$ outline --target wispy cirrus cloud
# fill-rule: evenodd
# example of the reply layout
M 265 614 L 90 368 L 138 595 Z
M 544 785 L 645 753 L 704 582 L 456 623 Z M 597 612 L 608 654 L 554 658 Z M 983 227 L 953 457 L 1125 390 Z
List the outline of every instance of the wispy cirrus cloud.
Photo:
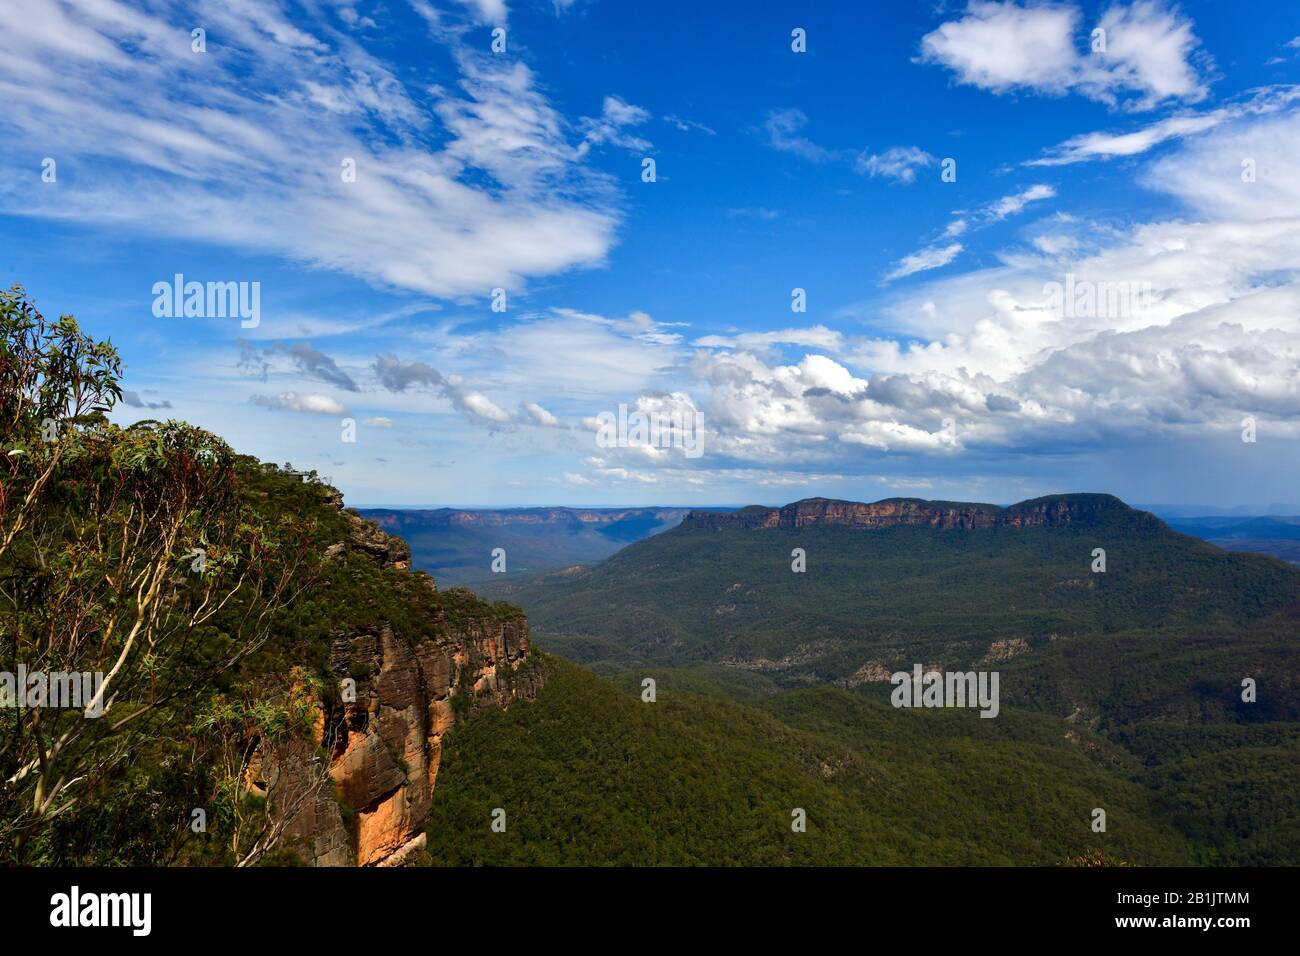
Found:
M 584 165 L 585 152 L 600 143 L 641 145 L 619 131 L 637 118 L 636 108 L 611 97 L 601 118 L 584 126 L 569 124 L 540 93 L 531 70 L 521 62 L 499 64 L 442 33 L 457 73 L 445 86 L 412 86 L 354 36 L 322 21 L 289 21 L 280 2 L 203 2 L 197 16 L 174 3 L 137 9 L 109 0 L 35 0 L 0 7 L 0 94 L 7 103 L 0 127 L 24 141 L 32 153 L 56 158 L 62 173 L 56 190 L 16 170 L 13 152 L 0 161 L 0 209 L 32 216 L 102 224 L 139 233 L 200 239 L 354 275 L 378 284 L 443 296 L 486 295 L 494 288 L 521 289 L 528 279 L 601 263 L 614 241 L 619 215 L 610 179 Z M 472 12 L 489 19 L 505 14 L 504 3 L 471 3 Z M 208 30 L 205 51 L 191 49 L 191 20 Z
M 844 162 L 856 172 L 873 178 L 882 177 L 904 183 L 912 183 L 916 177 L 916 169 L 934 164 L 935 158 L 918 146 L 895 146 L 878 153 L 866 149 L 855 151 L 822 147 L 803 133 L 809 122 L 805 113 L 796 107 L 769 111 L 764 122 L 764 128 L 770 148 L 800 157 L 813 163 Z
M 1163 143 L 1189 138 L 1216 128 L 1227 121 L 1244 116 L 1276 113 L 1300 99 L 1300 86 L 1279 85 L 1253 91 L 1244 101 L 1209 111 L 1171 116 L 1127 132 L 1117 133 L 1099 131 L 1077 135 L 1046 151 L 1042 157 L 1024 162 L 1025 166 L 1061 166 L 1082 162 L 1135 156 L 1147 152 Z
M 876 155 L 865 151 L 855 158 L 854 165 L 855 170 L 874 177 L 881 176 L 902 182 L 909 183 L 915 181 L 917 169 L 932 165 L 936 158 L 918 147 L 893 147 Z
M 886 282 L 912 275 L 919 272 L 932 270 L 950 264 L 963 250 L 963 244 L 953 243 L 930 246 L 903 257 L 894 268 L 885 276 Z
M 669 114 L 661 118 L 666 122 L 670 124 L 682 132 L 698 131 L 708 136 L 716 136 L 716 131 L 705 124 L 689 119 L 685 119 L 673 114 Z
M 985 213 L 990 221 L 998 221 L 1019 213 L 1031 203 L 1055 197 L 1056 191 L 1054 187 L 1044 184 L 1035 184 L 1019 192 L 1001 198 L 988 206 Z
M 1214 128 L 1227 117 L 1225 110 L 1216 110 L 1205 114 L 1169 117 L 1128 133 L 1091 132 L 1072 137 L 1049 151 L 1047 156 L 1025 162 L 1026 166 L 1058 166 L 1099 159 L 1133 156 L 1147 151 L 1164 142 L 1196 134 Z
M 938 241 L 902 258 L 883 280 L 888 282 L 918 273 L 943 267 L 954 261 L 965 250 L 963 243 L 950 241 L 972 230 L 986 227 L 1020 213 L 1030 204 L 1052 198 L 1057 194 L 1055 188 L 1046 184 L 1035 184 L 974 209 L 961 213 L 960 217 L 949 222 Z
M 764 122 L 764 129 L 767 135 L 769 145 L 776 150 L 798 156 L 815 163 L 824 163 L 836 158 L 836 153 L 815 143 L 801 132 L 808 124 L 808 118 L 802 110 L 794 107 L 769 111 Z

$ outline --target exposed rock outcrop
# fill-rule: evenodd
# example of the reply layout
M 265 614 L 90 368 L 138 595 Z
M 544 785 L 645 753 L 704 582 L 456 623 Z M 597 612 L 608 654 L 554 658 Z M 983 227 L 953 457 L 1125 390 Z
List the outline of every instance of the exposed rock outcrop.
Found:
M 443 610 L 435 621 L 422 622 L 422 634 L 416 640 L 395 632 L 390 622 L 378 622 L 366 632 L 335 636 L 330 646 L 330 669 L 339 683 L 339 699 L 319 706 L 315 741 L 329 760 L 305 745 L 297 751 L 277 751 L 278 766 L 269 769 L 259 762 L 258 776 L 276 779 L 278 805 L 287 808 L 286 844 L 308 863 L 321 866 L 394 865 L 409 861 L 424 849 L 424 829 L 441 760 L 443 738 L 455 723 L 487 707 L 505 707 L 517 699 L 535 697 L 543 678 L 530 653 L 529 627 L 522 615 L 504 617 L 462 600 L 454 617 Z M 407 569 L 410 553 L 403 541 L 388 535 L 369 522 L 350 514 L 351 537 L 326 549 L 332 558 L 349 551 L 367 555 L 385 568 Z M 432 588 L 433 580 L 420 576 Z
M 1026 501 L 1004 508 L 989 504 L 949 502 L 907 498 L 893 498 L 871 503 L 815 498 L 801 500 L 779 508 L 753 506 L 734 512 L 691 512 L 683 524 L 701 529 L 720 530 L 730 528 L 763 529 L 834 525 L 867 529 L 908 526 L 948 529 L 1087 525 L 1099 523 L 1109 516 L 1119 516 L 1150 527 L 1162 526 L 1159 520 L 1148 513 L 1134 510 L 1113 496 L 1101 494 L 1055 495 Z

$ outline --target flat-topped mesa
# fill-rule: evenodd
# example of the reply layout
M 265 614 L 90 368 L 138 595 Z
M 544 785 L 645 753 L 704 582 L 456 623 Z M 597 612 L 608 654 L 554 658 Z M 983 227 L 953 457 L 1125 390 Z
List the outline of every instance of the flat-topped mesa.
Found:
M 691 512 L 682 523 L 701 530 L 788 528 L 796 529 L 812 526 L 837 526 L 873 529 L 903 526 L 931 527 L 942 529 L 968 529 L 1008 527 L 1095 525 L 1110 517 L 1119 517 L 1141 526 L 1156 527 L 1162 524 L 1153 515 L 1133 509 L 1114 496 L 1105 494 L 1062 494 L 1028 500 L 1004 508 L 993 504 L 934 501 L 912 498 L 892 498 L 870 503 L 818 498 L 805 499 L 777 508 L 750 506 L 731 513 Z

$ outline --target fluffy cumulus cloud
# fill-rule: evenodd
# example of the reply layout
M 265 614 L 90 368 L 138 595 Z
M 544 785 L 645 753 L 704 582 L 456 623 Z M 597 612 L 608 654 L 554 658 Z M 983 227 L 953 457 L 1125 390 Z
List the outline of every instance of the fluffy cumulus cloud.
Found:
M 1284 86 L 1199 108 L 1212 67 L 1179 9 L 1149 0 L 1106 6 L 1094 23 L 1075 4 L 975 0 L 922 37 L 919 58 L 984 91 L 1083 96 L 1119 109 L 1167 108 L 1126 128 L 1079 132 L 1027 161 L 1038 167 L 1127 158 L 1089 171 L 1137 175 L 1131 213 L 1159 194 L 1162 217 L 1089 218 L 1068 181 L 1015 183 L 941 219 L 892 265 L 862 310 L 820 315 L 798 326 L 772 316 L 712 315 L 547 302 L 485 322 L 456 315 L 453 301 L 427 325 L 427 298 L 473 297 L 604 260 L 620 223 L 617 193 L 590 162 L 602 149 L 648 150 L 649 111 L 601 90 L 574 121 L 560 115 L 527 65 L 468 51 L 456 31 L 503 22 L 510 12 L 500 0 L 412 5 L 446 57 L 438 86 L 410 86 L 359 38 L 382 33 L 386 7 L 332 0 L 330 14 L 295 27 L 275 2 L 200 0 L 210 52 L 191 53 L 189 19 L 162 2 L 130 6 L 110 0 L 0 4 L 0 128 L 32 156 L 59 156 L 59 189 L 33 185 L 29 158 L 0 155 L 0 210 L 217 242 L 419 293 L 420 322 L 396 312 L 361 349 L 341 338 L 357 326 L 313 324 L 310 335 L 259 329 L 260 343 L 243 342 L 234 379 L 255 392 L 237 404 L 254 428 L 279 429 L 289 413 L 337 417 L 356 407 L 368 441 L 480 448 L 487 442 L 551 458 L 550 481 L 576 488 L 774 485 L 901 474 L 921 490 L 940 467 L 977 475 L 982 462 L 1064 456 L 1158 436 L 1227 435 L 1252 415 L 1266 436 L 1300 434 L 1300 91 Z M 801 111 L 772 112 L 762 130 L 774 150 L 896 184 L 912 183 L 934 158 L 917 146 L 842 151 L 817 144 Z M 657 442 L 598 444 L 601 422 L 621 407 L 668 423 Z M 773 226 L 795 216 L 749 206 L 731 211 Z M 122 396 L 136 410 L 169 407 L 143 388 Z M 712 132 L 668 115 L 654 129 Z M 980 269 L 957 272 L 967 248 L 981 251 Z M 1092 29 L 1105 30 L 1105 52 L 1091 52 Z M 997 250 L 978 247 L 983 238 L 1006 235 Z M 163 390 L 184 407 L 185 390 Z M 1072 215 L 1055 208 L 1058 188 Z
M 1300 169 L 1300 110 L 1231 118 L 1147 168 L 1146 186 L 1169 193 L 1185 209 L 1185 216 L 1127 226 L 1060 219 L 1053 226 L 1074 232 L 1037 235 L 1004 255 L 1004 264 L 927 284 L 891 303 L 875 324 L 893 327 L 890 337 L 842 334 L 823 327 L 697 338 L 688 368 L 708 432 L 709 457 L 699 474 L 720 465 L 809 472 L 867 469 L 884 458 L 979 462 L 994 454 L 1068 455 L 1093 446 L 1119 447 L 1155 436 L 1198 439 L 1237 432 L 1249 416 L 1272 436 L 1300 438 Z M 622 456 L 602 455 L 594 473 L 609 478 L 684 467 L 679 459 L 643 455 L 639 472 Z M 1011 214 L 1045 192 L 1032 186 L 989 205 L 980 215 Z M 1242 181 L 1242 156 L 1256 161 L 1256 180 Z
M 522 406 L 524 411 L 532 423 L 543 427 L 558 428 L 564 427 L 562 423 L 550 412 L 535 402 L 528 402 Z
M 296 412 L 330 415 L 343 415 L 347 409 L 334 398 L 323 394 L 287 392 L 274 395 L 252 395 L 250 401 L 254 404 L 269 409 Z
M 1208 92 L 1196 63 L 1199 44 L 1191 23 L 1166 4 L 1152 0 L 1110 6 L 1096 24 L 1085 24 L 1082 11 L 1074 4 L 972 1 L 961 17 L 945 22 L 922 38 L 920 61 L 949 68 L 959 82 L 999 93 L 1022 89 L 1055 96 L 1073 92 L 1105 103 L 1146 110 L 1167 101 L 1196 102 L 1205 98 Z
M 373 282 L 441 296 L 486 295 L 494 288 L 520 289 L 528 279 L 603 262 L 619 219 L 610 181 L 584 164 L 586 152 L 603 144 L 642 147 L 625 129 L 645 119 L 641 110 L 611 96 L 597 119 L 570 124 L 551 106 L 526 64 L 500 64 L 441 27 L 433 34 L 444 46 L 446 82 L 436 86 L 408 86 L 387 62 L 371 53 L 356 29 L 335 29 L 327 17 L 294 26 L 280 2 L 202 1 L 195 12 L 160 3 L 140 8 L 109 0 L 36 0 L 0 5 L 0 129 L 28 146 L 25 155 L 58 157 L 59 189 L 32 188 L 12 164 L 29 162 L 10 151 L 0 161 L 0 210 L 228 244 L 354 275 Z M 475 0 L 465 12 L 488 23 L 505 19 L 501 0 Z M 206 29 L 206 53 L 191 50 L 191 29 L 198 22 Z

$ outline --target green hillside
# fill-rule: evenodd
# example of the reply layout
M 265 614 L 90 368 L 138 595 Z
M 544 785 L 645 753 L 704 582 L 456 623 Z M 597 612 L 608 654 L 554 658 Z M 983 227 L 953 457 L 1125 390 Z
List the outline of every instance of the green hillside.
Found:
M 548 658 L 546 685 L 537 700 L 485 715 L 453 733 L 440 773 L 428 829 L 430 857 L 436 864 L 809 865 L 1054 864 L 1095 848 L 1132 862 L 1167 864 L 1190 862 L 1183 839 L 1134 778 L 1139 762 L 1085 730 L 1073 741 L 1062 736 L 1055 720 L 1031 713 L 1004 713 L 998 720 L 982 720 L 972 711 L 901 711 L 862 695 L 827 687 L 780 695 L 757 707 L 677 690 L 673 673 L 662 673 L 655 703 L 641 701 L 639 681 L 622 691 L 570 663 Z M 1107 810 L 1107 833 L 1092 833 L 1089 824 L 1094 806 Z M 489 823 L 496 807 L 506 811 L 506 832 L 493 832 Z M 792 832 L 792 809 L 806 810 L 807 832 Z
M 307 473 L 237 454 L 217 436 L 182 422 L 144 420 L 123 428 L 106 417 L 120 398 L 121 361 L 111 344 L 90 338 L 69 315 L 49 321 L 18 288 L 0 294 L 0 622 L 0 863 L 8 865 L 229 865 L 292 860 L 290 842 L 277 827 L 277 789 L 250 789 L 252 756 L 261 747 L 312 750 L 322 744 L 316 716 L 339 710 L 342 675 L 366 682 L 366 661 L 334 660 L 336 639 L 386 628 L 409 643 L 521 615 L 515 607 L 487 604 L 462 589 L 436 590 L 427 576 L 403 570 L 405 547 L 341 508 L 341 494 Z M 98 674 L 102 711 L 88 714 L 90 695 L 73 701 L 36 698 L 11 679 L 19 670 Z M 475 704 L 473 688 L 456 687 L 452 701 L 463 713 Z M 205 830 L 192 829 L 194 809 L 203 810 Z
M 867 505 L 813 500 L 811 514 L 859 522 L 783 528 L 787 509 L 703 514 L 590 568 L 500 588 L 522 599 L 542 640 L 609 676 L 531 652 L 513 671 L 504 629 L 523 635 L 522 611 L 410 573 L 406 545 L 342 508 L 341 495 L 309 474 L 237 454 L 215 435 L 181 422 L 140 421 L 123 428 L 107 418 L 121 394 L 117 351 L 87 336 L 70 316 L 50 322 L 16 289 L 0 295 L 0 421 L 6 424 L 0 503 L 0 674 L 36 669 L 100 675 L 108 713 L 87 713 L 89 701 L 14 700 L 16 682 L 3 682 L 8 716 L 0 725 L 0 863 L 28 865 L 250 865 L 301 860 L 321 833 L 356 842 L 394 835 L 417 861 L 445 864 L 1053 864 L 1089 853 L 1144 864 L 1300 865 L 1300 604 L 1300 570 L 1272 559 L 1220 552 L 1104 495 L 1053 496 L 1012 507 L 940 504 L 941 514 L 913 499 Z M 1000 713 L 893 708 L 887 674 L 917 663 L 1000 673 Z M 442 758 L 432 796 L 425 790 L 411 831 L 384 827 L 435 765 L 406 759 Z M 892 509 L 916 526 L 862 527 Z M 292 835 L 281 825 L 302 810 L 310 828 Z M 806 551 L 807 572 L 790 571 L 793 548 Z M 1094 548 L 1107 551 L 1106 573 L 1090 570 Z M 641 700 L 644 678 L 657 680 L 658 700 Z M 1105 833 L 1090 828 L 1094 807 L 1107 811 Z M 806 811 L 807 832 L 790 829 L 794 809 Z M 506 832 L 490 828 L 495 809 L 506 811 Z M 306 790 L 294 789 L 294 767 L 304 768 Z
M 892 670 L 918 662 L 966 666 L 985 657 L 995 642 L 1022 641 L 1031 649 L 1081 637 L 1144 629 L 1182 633 L 1236 628 L 1279 612 L 1300 597 L 1300 570 L 1269 558 L 1229 553 L 1179 533 L 1107 496 L 1073 496 L 1112 501 L 1094 521 L 1069 526 L 943 530 L 926 527 L 861 528 L 822 526 L 797 529 L 705 528 L 690 518 L 677 528 L 628 547 L 594 567 L 499 586 L 492 593 L 522 605 L 545 646 L 590 663 L 607 658 L 667 664 L 721 660 L 764 669 L 788 684 L 842 680 L 873 660 Z M 798 547 L 807 552 L 807 572 L 791 572 L 791 552 Z M 1095 547 L 1106 551 L 1106 573 L 1090 571 Z
M 1294 797 L 1300 751 L 1300 572 L 1274 559 L 1227 552 L 1179 533 L 1107 496 L 1060 496 L 1046 501 L 1085 509 L 1067 526 L 965 528 L 744 527 L 717 520 L 695 521 L 628 548 L 594 568 L 536 579 L 507 592 L 527 610 L 543 646 L 593 667 L 628 691 L 647 675 L 702 700 L 740 702 L 781 721 L 783 729 L 807 732 L 921 779 L 930 759 L 954 775 L 970 771 L 962 790 L 993 801 L 1004 779 L 1035 780 L 1043 788 L 1071 786 L 1081 778 L 1059 753 L 1083 751 L 1126 785 L 1138 788 L 1154 821 L 1180 835 L 1160 846 L 1208 864 L 1300 864 L 1300 824 Z M 887 705 L 887 674 L 917 664 L 999 671 L 1003 711 L 997 720 L 981 720 L 966 712 L 895 711 Z M 956 819 L 941 781 L 932 781 L 907 806 L 916 819 Z M 806 549 L 807 572 L 791 572 L 791 549 Z M 1106 549 L 1106 572 L 1091 572 L 1093 548 Z M 739 513 L 738 523 L 766 520 L 762 509 Z M 1010 753 L 1034 765 L 1012 769 L 1002 762 Z M 1246 677 L 1256 684 L 1256 700 L 1241 699 Z M 1017 860 L 1042 860 L 1019 846 Z M 874 812 L 890 817 L 888 801 Z

